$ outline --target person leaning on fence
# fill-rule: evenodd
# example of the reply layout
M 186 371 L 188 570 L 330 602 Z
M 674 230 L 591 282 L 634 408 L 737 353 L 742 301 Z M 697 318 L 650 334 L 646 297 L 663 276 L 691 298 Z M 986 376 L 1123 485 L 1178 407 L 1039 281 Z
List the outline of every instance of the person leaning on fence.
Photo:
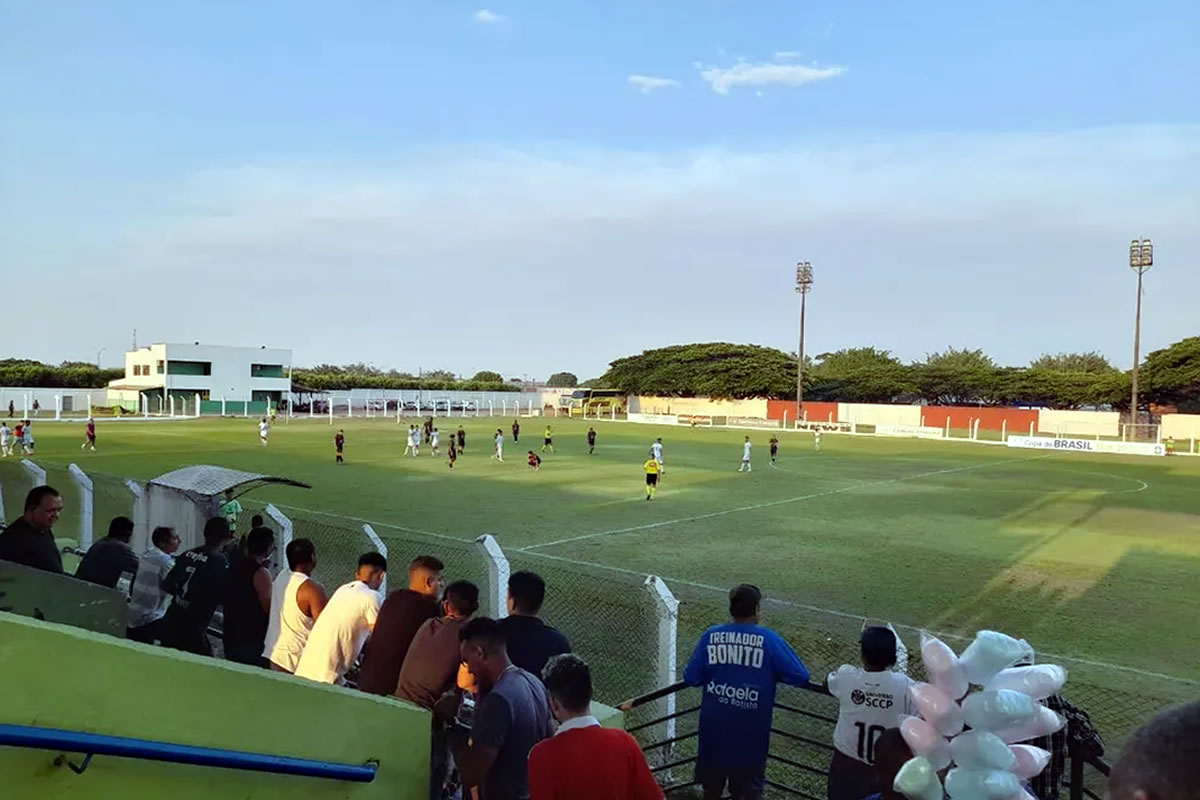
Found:
M 882 626 L 869 626 L 860 635 L 862 667 L 846 664 L 828 675 L 826 683 L 828 690 L 839 702 L 839 713 L 833 739 L 835 749 L 830 763 L 827 796 L 830 800 L 858 800 L 885 788 L 876 784 L 876 771 L 871 767 L 876 761 L 876 741 L 884 731 L 898 727 L 900 716 L 913 712 L 908 689 L 913 682 L 908 676 L 892 670 L 897 662 L 897 638 L 893 630 Z
M 62 559 L 52 529 L 63 508 L 63 501 L 58 491 L 46 485 L 33 488 L 26 496 L 22 516 L 7 525 L 0 533 L 0 559 L 54 573 L 63 573 Z
M 337 589 L 314 624 L 294 673 L 296 676 L 323 683 L 342 684 L 346 675 L 358 658 L 366 641 L 375 628 L 381 604 L 379 589 L 386 578 L 387 562 L 384 556 L 376 552 L 368 552 L 359 557 L 354 580 Z
M 575 654 L 563 654 L 552 657 L 543 671 L 543 681 L 550 696 L 552 712 L 559 724 L 554 736 L 535 745 L 529 755 L 530 800 L 661 800 L 665 794 L 654 779 L 638 742 L 622 729 L 603 728 L 590 711 L 593 689 L 590 667 Z
M 1108 797 L 1112 800 L 1197 800 L 1200 796 L 1200 700 L 1161 712 L 1131 735 L 1111 769 L 1108 782 Z
M 151 547 L 140 557 L 129 606 L 129 626 L 126 633 L 128 639 L 152 645 L 161 639 L 161 621 L 166 613 L 171 598 L 164 586 L 164 581 L 174 566 L 175 561 L 172 555 L 180 546 L 180 539 L 171 527 L 159 526 L 154 529 L 151 535 Z
M 762 592 L 754 585 L 742 584 L 729 591 L 731 622 L 709 628 L 700 638 L 682 676 L 689 686 L 703 687 L 699 727 L 699 749 L 695 770 L 697 782 L 702 785 L 704 800 L 721 800 L 727 787 L 733 800 L 757 800 L 762 797 L 770 739 L 776 682 L 800 685 L 809 683 L 809 671 L 785 640 L 777 632 L 758 624 Z
M 260 526 L 251 529 L 246 538 L 245 551 L 236 555 L 230 569 L 227 591 L 223 602 L 224 612 L 223 637 L 225 657 L 231 661 L 265 668 L 268 662 L 262 657 L 271 606 L 272 582 L 267 566 L 275 550 L 274 533 L 268 528 Z
M 486 617 L 476 617 L 460 630 L 460 656 L 482 696 L 475 708 L 469 731 L 457 725 L 449 735 L 451 753 L 465 787 L 481 787 L 484 800 L 527 800 L 529 793 L 528 758 L 533 746 L 552 735 L 554 727 L 548 694 L 541 680 L 511 662 L 506 649 L 503 629 L 497 621 Z M 434 710 L 444 720 L 454 720 L 457 708 L 455 695 L 446 695 Z
M 110 588 L 116 588 L 121 577 L 126 574 L 131 590 L 139 565 L 139 560 L 130 545 L 134 528 L 134 522 L 125 516 L 117 516 L 110 521 L 107 535 L 92 545 L 83 557 L 75 573 L 75 578 Z
M 400 672 L 411 644 L 417 632 L 424 623 L 440 613 L 439 603 L 443 585 L 444 563 L 432 556 L 419 556 L 411 561 L 408 567 L 408 587 L 391 592 L 383 602 L 375 626 L 375 633 L 364 655 L 357 686 L 361 691 L 384 696 L 392 695 L 396 690 Z
M 511 574 L 508 581 L 507 607 L 509 615 L 500 621 L 505 636 L 508 655 L 514 664 L 534 675 L 540 675 L 551 656 L 571 652 L 570 643 L 560 631 L 544 622 L 538 615 L 545 601 L 546 585 L 541 576 L 529 571 L 519 571 Z
M 228 522 L 223 516 L 208 519 L 204 528 L 204 544 L 180 554 L 163 584 L 173 597 L 162 624 L 162 640 L 164 645 L 202 655 L 213 655 L 207 632 L 215 610 L 224 598 L 230 562 L 223 549 L 231 538 Z
M 316 547 L 310 539 L 293 539 L 285 548 L 288 570 L 282 570 L 272 583 L 270 615 L 262 654 L 272 670 L 290 673 L 294 671 L 304 649 L 313 626 L 327 604 L 328 598 L 324 588 L 311 577 L 316 565 Z

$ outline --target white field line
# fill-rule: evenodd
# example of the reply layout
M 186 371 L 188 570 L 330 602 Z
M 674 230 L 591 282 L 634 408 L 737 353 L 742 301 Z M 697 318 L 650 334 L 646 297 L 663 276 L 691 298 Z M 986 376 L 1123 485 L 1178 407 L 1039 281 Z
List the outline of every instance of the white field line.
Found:
M 630 533 L 724 516 L 842 494 L 860 489 L 905 482 L 930 477 L 1046 458 L 1046 456 L 1033 456 L 938 470 L 902 477 L 856 483 L 849 486 L 788 498 L 743 506 L 697 515 L 574 536 L 518 548 L 522 552 L 530 552 L 548 547 L 606 536 Z

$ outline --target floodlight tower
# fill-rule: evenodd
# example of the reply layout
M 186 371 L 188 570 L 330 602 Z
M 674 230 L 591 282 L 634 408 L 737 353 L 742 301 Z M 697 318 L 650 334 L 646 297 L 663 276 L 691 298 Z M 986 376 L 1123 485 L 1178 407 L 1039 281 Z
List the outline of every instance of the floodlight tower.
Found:
M 1150 239 L 1135 239 L 1131 241 L 1129 252 L 1129 267 L 1136 271 L 1138 276 L 1137 285 L 1132 382 L 1131 405 L 1131 420 L 1136 427 L 1138 420 L 1138 386 L 1140 353 L 1140 326 L 1143 285 L 1143 275 L 1153 264 L 1153 246 Z M 1137 431 L 1135 426 L 1135 437 Z
M 799 342 L 798 353 L 797 376 L 796 421 L 800 421 L 802 417 L 802 401 L 803 391 L 802 387 L 803 373 L 806 299 L 813 286 L 813 271 L 811 263 L 806 261 L 796 263 L 795 290 L 800 296 Z

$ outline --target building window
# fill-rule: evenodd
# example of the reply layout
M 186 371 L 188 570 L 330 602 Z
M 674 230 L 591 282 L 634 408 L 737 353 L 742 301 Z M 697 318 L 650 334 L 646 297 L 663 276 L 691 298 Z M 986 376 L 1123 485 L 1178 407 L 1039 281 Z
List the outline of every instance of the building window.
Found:
M 165 374 L 165 364 L 164 360 L 157 360 L 157 374 Z
M 250 371 L 251 377 L 260 378 L 286 378 L 283 366 L 279 364 L 252 364 L 250 366 Z
M 205 376 L 211 375 L 211 362 L 172 360 L 168 364 L 169 374 L 174 375 Z

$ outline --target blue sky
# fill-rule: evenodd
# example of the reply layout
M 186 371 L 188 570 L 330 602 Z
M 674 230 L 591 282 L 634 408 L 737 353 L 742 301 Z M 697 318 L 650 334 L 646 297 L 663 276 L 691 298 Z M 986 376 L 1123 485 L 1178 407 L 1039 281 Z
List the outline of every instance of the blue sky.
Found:
M 1097 349 L 1127 368 L 1134 293 L 1124 254 L 1131 236 L 1153 236 L 1157 258 L 1146 291 L 1145 350 L 1200 332 L 1200 6 L 1192 2 L 881 3 L 696 0 L 689 2 L 269 2 L 32 4 L 0 0 L 0 265 L 31 282 L 29 312 L 0 316 L 9 356 L 117 359 L 137 327 L 139 339 L 292 346 L 298 363 L 368 361 L 387 367 L 597 375 L 609 360 L 649 347 L 694 340 L 739 340 L 793 349 L 797 329 L 791 265 L 812 260 L 817 280 L 810 307 L 809 352 L 873 344 L 909 359 L 948 345 L 982 347 L 1005 363 L 1022 364 L 1046 351 Z

